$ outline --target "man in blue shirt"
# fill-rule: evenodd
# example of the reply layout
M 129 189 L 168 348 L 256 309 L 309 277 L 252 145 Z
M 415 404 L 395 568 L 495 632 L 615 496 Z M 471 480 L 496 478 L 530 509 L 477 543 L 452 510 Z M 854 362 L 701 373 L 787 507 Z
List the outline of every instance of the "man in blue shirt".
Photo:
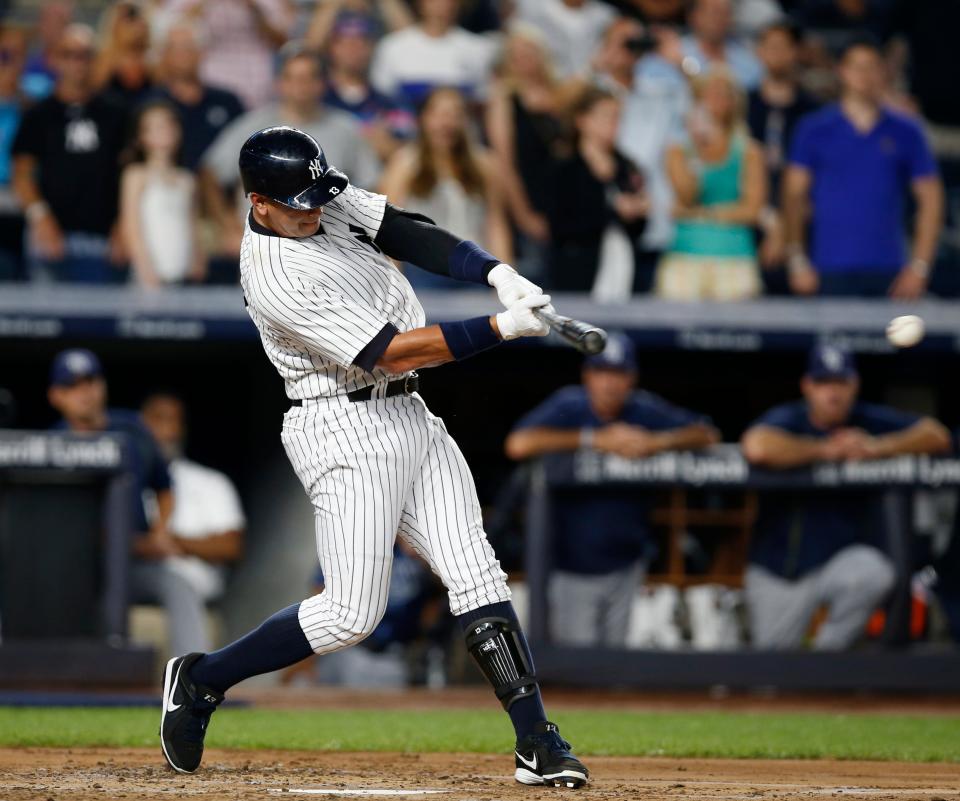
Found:
M 650 535 L 650 503 L 648 498 L 620 488 L 592 487 L 566 493 L 554 499 L 555 570 L 550 585 L 551 635 L 555 643 L 566 645 L 624 647 L 631 603 L 655 548 Z M 584 361 L 581 385 L 560 389 L 518 422 L 504 444 L 508 456 L 519 460 L 554 452 L 591 448 L 629 458 L 643 458 L 662 451 L 701 449 L 717 442 L 720 437 L 707 418 L 672 405 L 654 394 L 636 390 L 637 371 L 634 345 L 625 335 L 613 334 L 603 352 Z
M 136 412 L 107 408 L 107 387 L 99 358 L 89 350 L 71 349 L 58 354 L 51 367 L 48 401 L 63 417 L 53 428 L 78 434 L 100 432 L 118 433 L 125 436 L 128 462 L 134 477 L 131 504 L 133 511 L 134 534 L 130 577 L 133 601 L 159 603 L 166 609 L 169 618 L 170 646 L 173 653 L 181 653 L 183 648 L 198 648 L 207 641 L 204 600 L 183 576 L 172 569 L 168 559 L 184 553 L 166 527 L 173 508 L 170 476 L 164 459 L 154 439 L 145 428 Z M 144 503 L 145 491 L 152 491 L 156 498 L 157 510 L 151 525 Z
M 879 491 L 841 491 L 763 493 L 744 583 L 754 645 L 760 648 L 792 648 L 801 645 L 815 611 L 826 605 L 829 613 L 815 636 L 814 648 L 832 650 L 850 647 L 861 635 L 871 612 L 885 599 L 895 580 L 895 567 L 881 551 L 884 526 Z M 949 431 L 934 419 L 858 401 L 859 380 L 852 354 L 834 345 L 822 345 L 811 350 L 807 372 L 800 383 L 804 399 L 772 408 L 747 430 L 742 439 L 743 454 L 753 464 L 770 469 L 786 469 L 824 461 L 862 460 L 906 454 L 939 453 L 950 449 Z
M 791 288 L 799 294 L 882 296 L 913 300 L 925 293 L 942 223 L 943 193 L 934 158 L 918 122 L 882 105 L 886 89 L 883 58 L 876 43 L 860 38 L 847 46 L 840 60 L 839 74 L 842 87 L 840 102 L 802 119 L 794 136 L 785 181 L 784 207 Z M 904 222 L 910 193 L 916 205 L 912 248 L 908 248 Z M 810 252 L 804 245 L 808 207 L 812 209 Z

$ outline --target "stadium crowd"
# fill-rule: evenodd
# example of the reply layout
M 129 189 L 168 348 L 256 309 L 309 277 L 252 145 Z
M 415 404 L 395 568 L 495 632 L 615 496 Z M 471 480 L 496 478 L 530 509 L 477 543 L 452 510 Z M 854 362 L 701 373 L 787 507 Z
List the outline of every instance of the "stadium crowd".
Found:
M 611 302 L 647 292 L 679 300 L 731 300 L 774 294 L 918 297 L 929 290 L 949 294 L 958 256 L 956 199 L 960 194 L 960 106 L 950 94 L 960 57 L 949 33 L 960 21 L 955 4 L 924 0 L 335 0 L 314 3 L 289 0 L 127 0 L 107 4 L 90 20 L 92 4 L 13 2 L 0 25 L 0 280 L 163 284 L 233 282 L 245 207 L 238 185 L 237 152 L 249 133 L 272 124 L 291 124 L 312 133 L 351 179 L 481 244 L 549 289 L 585 292 Z M 456 286 L 410 270 L 416 286 Z

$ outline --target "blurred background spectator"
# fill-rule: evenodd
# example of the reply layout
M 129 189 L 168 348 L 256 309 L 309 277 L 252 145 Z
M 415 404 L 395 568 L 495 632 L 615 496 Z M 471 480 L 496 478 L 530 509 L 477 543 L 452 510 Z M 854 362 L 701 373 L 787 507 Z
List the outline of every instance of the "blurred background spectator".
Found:
M 363 137 L 360 126 L 354 118 L 340 110 L 326 108 L 322 100 L 326 89 L 319 59 L 312 53 L 294 45 L 281 54 L 277 84 L 278 102 L 247 112 L 233 121 L 220 133 L 203 158 L 203 173 L 204 201 L 222 231 L 222 247 L 225 252 L 238 253 L 247 207 L 240 202 L 242 195 L 239 185 L 238 152 L 251 133 L 275 125 L 290 125 L 305 131 L 321 143 L 328 160 L 346 173 L 354 185 L 371 188 L 376 184 L 379 172 L 379 161 Z
M 755 89 L 762 77 L 762 67 L 749 43 L 735 35 L 732 0 L 693 0 L 688 17 L 690 33 L 684 36 L 682 45 L 685 58 L 690 60 L 689 70 L 693 74 L 700 74 L 718 65 L 727 67 L 741 87 L 746 90 Z
M 25 62 L 28 41 L 26 32 L 23 28 L 0 23 L 0 281 L 19 278 L 23 241 L 24 219 L 12 187 L 12 146 L 19 127 L 25 100 L 22 93 L 21 80 Z
M 442 227 L 477 243 L 507 262 L 512 260 L 512 247 L 502 191 L 496 179 L 495 163 L 491 154 L 477 144 L 467 125 L 466 100 L 456 88 L 442 88 L 431 91 L 422 105 L 418 119 L 418 135 L 414 142 L 405 146 L 394 155 L 387 167 L 380 188 L 394 204 L 424 214 Z M 470 285 L 420 270 L 411 270 L 407 274 L 415 287 L 469 288 Z
M 484 97 L 495 54 L 495 43 L 489 39 L 467 31 L 457 26 L 459 0 L 416 0 L 417 23 L 388 34 L 381 39 L 375 53 L 371 74 L 373 86 L 384 94 L 411 105 L 420 104 L 431 90 L 439 86 L 456 87 L 469 99 L 478 100 Z
M 760 264 L 767 270 L 782 267 L 785 256 L 785 233 L 781 210 L 781 180 L 795 129 L 800 119 L 816 109 L 818 104 L 799 84 L 799 60 L 802 41 L 800 31 L 794 24 L 784 20 L 773 23 L 761 32 L 758 40 L 757 51 L 765 72 L 761 85 L 749 92 L 747 117 L 751 136 L 762 146 L 769 188 L 767 205 L 760 217 L 761 241 L 759 251 Z M 773 288 L 780 292 L 786 291 L 785 283 L 778 281 Z
M 841 649 L 850 647 L 861 637 L 867 620 L 893 587 L 895 568 L 884 552 L 885 523 L 880 492 L 844 491 L 825 493 L 763 493 L 744 582 L 753 642 L 757 648 L 799 648 L 818 609 L 827 606 L 827 614 L 812 642 L 817 649 Z M 860 383 L 853 357 L 848 351 L 830 344 L 812 349 L 807 370 L 801 382 L 803 400 L 771 408 L 742 437 L 743 454 L 752 463 L 770 469 L 787 469 L 822 461 L 860 460 L 906 454 L 940 454 L 950 449 L 949 431 L 934 419 L 858 401 Z
M 740 300 L 758 296 L 762 288 L 757 263 L 753 227 L 758 223 L 767 198 L 767 182 L 762 150 L 747 134 L 743 93 L 726 69 L 719 66 L 694 80 L 695 106 L 687 117 L 688 141 L 670 146 L 667 156 L 667 170 L 675 195 L 674 215 L 676 219 L 675 239 L 658 267 L 656 292 L 663 298 L 678 300 Z
M 648 566 L 657 549 L 650 532 L 651 499 L 620 489 L 597 487 L 569 491 L 556 499 L 552 518 L 555 567 L 549 583 L 551 640 L 560 645 L 625 647 L 631 605 Z M 556 452 L 592 449 L 631 458 L 647 457 L 665 450 L 697 450 L 718 442 L 719 436 L 706 417 L 674 406 L 652 393 L 636 390 L 637 366 L 634 345 L 624 334 L 611 334 L 604 352 L 584 360 L 581 385 L 559 389 L 517 423 L 504 444 L 508 457 L 519 460 Z
M 600 88 L 590 87 L 573 103 L 574 150 L 570 156 L 553 162 L 549 196 L 551 200 L 548 212 L 551 234 L 551 247 L 547 285 L 551 290 L 590 292 L 601 274 L 611 290 L 604 289 L 605 299 L 614 299 L 619 294 L 629 295 L 635 269 L 639 238 L 645 225 L 649 204 L 642 173 L 616 146 L 621 105 L 614 95 Z
M 144 287 L 156 288 L 164 284 L 201 281 L 205 274 L 205 258 L 198 231 L 198 194 L 194 174 L 179 166 L 178 157 L 182 140 L 182 129 L 175 107 L 160 99 L 147 104 L 139 109 L 133 125 L 133 140 L 129 145 L 121 178 L 120 222 L 135 281 Z
M 94 63 L 93 76 L 94 87 L 115 103 L 124 107 L 129 111 L 148 96 L 152 88 L 151 65 L 148 60 L 148 52 L 150 45 L 150 29 L 139 4 L 135 2 L 118 2 L 106 8 L 101 18 L 97 56 Z
M 265 104 L 271 98 L 274 53 L 289 39 L 295 16 L 292 0 L 171 0 L 164 12 L 169 23 L 182 20 L 199 28 L 205 43 L 200 73 L 204 83 L 230 90 L 242 99 L 248 110 Z
M 124 256 L 116 226 L 120 152 L 123 144 L 125 120 L 123 109 L 96 93 L 93 84 L 94 34 L 88 27 L 74 23 L 65 30 L 56 49 L 53 62 L 59 77 L 53 94 L 26 111 L 12 148 L 14 160 L 13 186 L 29 225 L 31 272 L 33 279 L 57 281 L 112 282 L 121 274 L 114 268 L 123 262 Z
M 361 126 L 367 141 L 382 162 L 386 162 L 403 142 L 414 136 L 416 124 L 414 115 L 410 109 L 377 91 L 370 83 L 369 74 L 372 55 L 376 41 L 374 24 L 369 18 L 357 15 L 344 15 L 337 20 L 330 35 L 327 49 L 326 88 L 324 102 L 327 106 L 351 114 Z
M 199 67 L 202 57 L 202 39 L 195 26 L 179 23 L 167 30 L 160 45 L 155 73 L 156 85 L 155 96 L 172 103 L 178 113 L 182 129 L 179 157 L 183 167 L 196 172 L 207 149 L 226 126 L 243 112 L 243 107 L 236 95 L 227 90 L 205 84 L 200 77 Z
M 343 17 L 352 18 L 360 17 L 369 22 L 371 29 L 371 38 L 375 41 L 382 33 L 399 30 L 414 23 L 415 17 L 409 4 L 402 0 L 328 0 L 316 3 L 303 37 L 305 47 L 322 52 L 329 44 L 330 38 Z
M 660 255 L 671 243 L 673 235 L 672 216 L 673 194 L 666 171 L 665 158 L 668 144 L 682 135 L 683 120 L 690 103 L 690 94 L 686 78 L 680 68 L 683 57 L 678 33 L 668 28 L 647 29 L 639 22 L 622 16 L 609 25 L 594 61 L 594 82 L 613 93 L 620 99 L 621 112 L 617 138 L 617 149 L 641 168 L 649 201 L 647 220 L 635 258 L 633 293 L 645 293 L 651 290 L 656 265 Z
M 793 140 L 785 189 L 785 207 L 791 288 L 799 294 L 882 296 L 887 294 L 900 299 L 916 299 L 926 291 L 942 223 L 943 195 L 936 164 L 919 123 L 883 105 L 884 79 L 882 53 L 874 40 L 860 38 L 849 43 L 841 57 L 839 71 L 842 90 L 840 102 L 802 120 Z M 912 249 L 908 247 L 904 223 L 911 194 L 916 208 Z M 804 242 L 809 207 L 812 240 L 808 257 Z
M 514 22 L 504 42 L 502 59 L 488 97 L 486 117 L 486 133 L 497 160 L 497 170 L 512 218 L 519 233 L 519 252 L 518 268 L 526 275 L 542 281 L 546 267 L 546 246 L 550 233 L 546 213 L 550 203 L 551 164 L 557 158 L 566 140 L 563 84 L 557 79 L 542 31 L 530 25 Z
M 57 76 L 54 64 L 55 53 L 65 29 L 72 20 L 73 10 L 73 3 L 68 0 L 63 2 L 53 0 L 39 4 L 35 40 L 25 64 L 22 85 L 25 95 L 33 100 L 39 100 L 46 97 L 53 91 Z
M 594 53 L 600 43 L 605 31 L 615 16 L 614 10 L 608 5 L 597 0 L 518 0 L 518 18 L 538 29 L 543 35 L 560 76 L 566 78 L 583 74 L 587 71 Z
M 187 414 L 183 401 L 175 395 L 161 392 L 150 395 L 141 406 L 142 421 L 155 440 L 164 458 L 168 461 L 173 493 L 173 507 L 166 525 L 178 552 L 166 560 L 166 568 L 188 584 L 203 603 L 208 604 L 221 598 L 225 590 L 228 567 L 240 559 L 243 549 L 243 536 L 246 523 L 239 495 L 230 479 L 223 473 L 190 460 L 184 454 L 187 435 Z M 214 645 L 205 626 L 205 644 L 199 650 L 208 651 Z

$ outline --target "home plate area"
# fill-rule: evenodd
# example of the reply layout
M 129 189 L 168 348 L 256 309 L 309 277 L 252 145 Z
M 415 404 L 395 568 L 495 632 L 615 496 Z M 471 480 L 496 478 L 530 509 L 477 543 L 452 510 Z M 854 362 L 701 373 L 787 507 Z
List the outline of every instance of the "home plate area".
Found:
M 439 799 L 443 801 L 553 801 L 564 796 L 574 799 L 673 801 L 692 798 L 696 801 L 780 801 L 854 798 L 899 801 L 960 801 L 960 764 L 909 764 L 892 762 L 743 760 L 595 757 L 587 761 L 592 773 L 590 783 L 581 790 L 522 786 L 513 782 L 511 755 L 465 754 L 330 753 L 295 751 L 243 751 L 209 750 L 199 773 L 189 776 L 174 774 L 164 765 L 157 749 L 89 748 L 0 748 L 0 800 L 5 801 L 101 801 L 105 799 L 195 799 L 227 801 L 279 798 Z

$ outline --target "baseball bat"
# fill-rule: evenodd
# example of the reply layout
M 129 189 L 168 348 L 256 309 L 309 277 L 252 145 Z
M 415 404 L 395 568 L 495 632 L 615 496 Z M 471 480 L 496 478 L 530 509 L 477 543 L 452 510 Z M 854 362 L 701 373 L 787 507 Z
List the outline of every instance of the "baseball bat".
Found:
M 538 308 L 533 310 L 535 315 L 550 326 L 552 330 L 573 347 L 585 354 L 592 355 L 599 353 L 604 349 L 607 339 L 607 332 L 603 329 L 592 325 L 588 323 Z

